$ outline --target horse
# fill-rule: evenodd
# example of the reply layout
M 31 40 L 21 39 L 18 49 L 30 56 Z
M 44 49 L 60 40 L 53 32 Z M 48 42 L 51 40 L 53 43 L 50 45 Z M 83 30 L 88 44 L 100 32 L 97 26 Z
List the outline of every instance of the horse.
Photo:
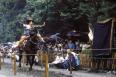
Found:
M 35 56 L 37 52 L 38 48 L 39 37 L 37 36 L 38 32 L 37 28 L 33 28 L 30 32 L 30 37 L 29 38 L 24 45 L 22 45 L 19 49 L 19 67 L 21 67 L 21 65 L 22 53 L 25 52 L 26 53 L 27 63 L 28 64 L 29 62 L 30 68 L 29 66 L 29 71 L 31 71 L 34 63 Z

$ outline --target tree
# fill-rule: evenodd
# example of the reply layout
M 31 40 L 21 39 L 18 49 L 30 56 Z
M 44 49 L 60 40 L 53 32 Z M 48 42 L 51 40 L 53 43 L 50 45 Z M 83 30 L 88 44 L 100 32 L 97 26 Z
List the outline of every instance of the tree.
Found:
M 72 29 L 75 28 L 79 31 L 86 31 L 88 30 L 84 30 L 88 25 L 88 23 L 96 23 L 98 19 L 101 20 L 103 20 L 109 17 L 110 17 L 107 11 L 116 6 L 115 5 L 116 1 L 112 0 L 0 0 L 0 36 L 0 41 L 4 42 L 9 41 L 14 41 L 16 40 L 15 37 L 22 34 L 23 29 L 21 25 L 27 16 L 31 16 L 34 20 L 34 22 L 36 25 L 41 24 L 45 21 L 47 23 L 42 32 L 46 33 L 46 32 L 51 34 L 52 33 L 59 32 L 63 33 L 62 32 L 70 30 L 72 27 Z M 82 30 L 82 26 L 80 26 L 80 24 L 83 25 L 84 28 Z

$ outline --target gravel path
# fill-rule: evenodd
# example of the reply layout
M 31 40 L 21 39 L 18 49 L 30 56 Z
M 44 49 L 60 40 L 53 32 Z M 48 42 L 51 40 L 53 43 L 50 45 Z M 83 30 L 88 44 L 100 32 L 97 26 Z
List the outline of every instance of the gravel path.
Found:
M 2 65 L 2 69 L 0 71 L 0 77 L 41 77 L 45 77 L 44 72 L 44 68 L 42 69 L 41 67 L 35 66 L 34 65 L 34 70 L 30 71 L 28 71 L 28 67 L 24 66 L 25 67 L 18 69 L 20 68 L 17 68 L 17 72 L 16 76 L 14 74 L 13 76 L 12 68 L 11 64 L 9 63 L 11 63 L 9 59 L 5 59 L 5 63 L 3 64 Z M 116 77 L 116 74 L 106 73 L 90 73 L 86 71 L 73 71 L 71 75 L 70 75 L 69 71 L 65 70 L 66 69 L 61 69 L 49 68 L 49 77 Z

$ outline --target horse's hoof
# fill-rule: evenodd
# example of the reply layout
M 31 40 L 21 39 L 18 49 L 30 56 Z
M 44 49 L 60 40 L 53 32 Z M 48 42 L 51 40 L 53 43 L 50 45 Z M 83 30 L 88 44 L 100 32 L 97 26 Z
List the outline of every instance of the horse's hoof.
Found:
M 26 63 L 26 66 L 28 66 L 28 63 Z
M 29 68 L 29 71 L 32 71 L 32 68 Z
M 17 66 L 20 68 L 21 68 L 21 65 Z

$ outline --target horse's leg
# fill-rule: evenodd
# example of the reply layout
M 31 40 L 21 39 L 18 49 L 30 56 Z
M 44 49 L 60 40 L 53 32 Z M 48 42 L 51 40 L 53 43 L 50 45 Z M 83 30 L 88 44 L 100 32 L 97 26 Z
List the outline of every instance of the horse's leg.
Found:
M 21 67 L 21 63 L 23 50 L 19 50 L 19 67 Z
M 29 70 L 31 71 L 34 63 L 35 55 L 31 55 L 29 58 L 29 62 L 30 66 Z

